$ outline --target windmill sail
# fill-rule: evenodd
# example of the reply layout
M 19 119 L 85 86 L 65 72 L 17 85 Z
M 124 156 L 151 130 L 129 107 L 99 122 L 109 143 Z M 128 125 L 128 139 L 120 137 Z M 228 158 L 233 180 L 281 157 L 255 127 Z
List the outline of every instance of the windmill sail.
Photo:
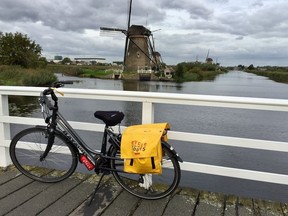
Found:
M 127 33 L 127 30 L 123 29 L 116 28 L 100 27 L 100 36 L 118 36 L 122 35 L 123 32 L 126 36 Z

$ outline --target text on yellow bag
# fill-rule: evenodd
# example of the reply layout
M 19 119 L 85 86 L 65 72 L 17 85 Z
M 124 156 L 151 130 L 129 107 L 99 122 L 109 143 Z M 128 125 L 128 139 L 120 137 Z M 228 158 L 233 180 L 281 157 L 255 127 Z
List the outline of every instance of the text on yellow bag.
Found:
M 124 171 L 130 173 L 149 174 L 147 173 L 162 174 L 162 152 L 161 139 L 167 140 L 167 129 L 171 129 L 168 123 L 156 123 L 154 124 L 150 124 L 138 125 L 127 127 L 123 133 L 121 141 L 121 156 L 124 160 Z

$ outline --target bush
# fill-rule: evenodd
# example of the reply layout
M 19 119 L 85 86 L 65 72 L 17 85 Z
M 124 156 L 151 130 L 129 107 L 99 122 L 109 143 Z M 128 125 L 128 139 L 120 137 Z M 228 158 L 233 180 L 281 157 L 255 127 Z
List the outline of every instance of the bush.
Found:
M 219 69 L 220 68 L 218 65 L 214 64 L 195 62 L 184 62 L 177 64 L 175 75 L 175 80 L 179 82 L 188 81 L 195 81 L 208 80 L 212 80 L 219 74 L 226 72 Z

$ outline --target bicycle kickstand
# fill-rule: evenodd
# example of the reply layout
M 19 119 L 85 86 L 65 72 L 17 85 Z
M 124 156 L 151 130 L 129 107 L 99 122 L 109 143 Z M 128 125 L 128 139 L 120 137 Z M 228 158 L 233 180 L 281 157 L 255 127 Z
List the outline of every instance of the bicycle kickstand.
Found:
M 100 186 L 100 184 L 105 174 L 106 173 L 103 173 L 100 178 L 100 180 L 99 180 L 97 185 L 92 196 L 91 196 L 88 206 L 90 206 L 98 190 Z

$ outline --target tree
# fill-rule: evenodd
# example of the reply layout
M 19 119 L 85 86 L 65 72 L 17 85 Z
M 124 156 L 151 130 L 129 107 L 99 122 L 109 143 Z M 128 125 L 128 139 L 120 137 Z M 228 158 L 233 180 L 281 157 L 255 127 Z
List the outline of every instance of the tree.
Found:
M 184 64 L 186 63 L 179 63 L 178 65 L 177 63 L 176 70 L 175 74 L 177 78 L 183 78 L 184 76 L 184 71 L 185 73 L 184 68 Z
M 35 41 L 32 41 L 28 36 L 18 32 L 14 33 L 16 34 L 10 33 L 0 33 L 0 64 L 11 65 L 18 65 L 22 66 L 26 68 L 31 67 L 35 67 L 39 66 L 39 61 L 41 61 L 41 53 L 42 49 L 40 45 L 35 43 Z
M 244 70 L 245 68 L 245 66 L 243 65 L 238 65 L 238 67 L 240 70 Z
M 66 57 L 62 60 L 62 62 L 60 63 L 65 64 L 70 64 L 72 62 L 70 58 Z
M 252 64 L 248 66 L 249 71 L 250 70 L 254 70 L 255 69 L 253 64 Z

